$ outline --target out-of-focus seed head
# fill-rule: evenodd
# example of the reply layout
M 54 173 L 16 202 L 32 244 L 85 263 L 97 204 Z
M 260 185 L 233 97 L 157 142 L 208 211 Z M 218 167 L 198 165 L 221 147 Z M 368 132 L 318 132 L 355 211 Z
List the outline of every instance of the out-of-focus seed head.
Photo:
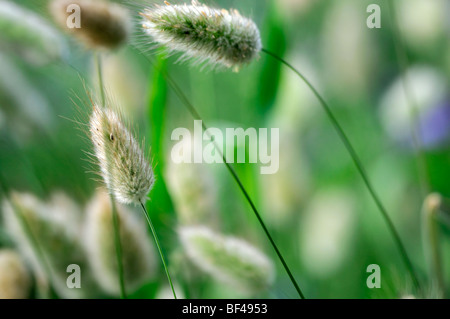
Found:
M 12 250 L 2 249 L 0 252 L 0 299 L 24 299 L 29 296 L 31 285 L 31 280 L 28 272 L 20 256 Z
M 86 259 L 85 251 L 79 236 L 81 226 L 78 217 L 82 212 L 71 199 L 62 193 L 54 193 L 48 201 L 43 201 L 31 194 L 26 193 L 12 192 L 9 201 L 3 201 L 3 210 L 5 226 L 20 251 L 32 268 L 39 280 L 45 283 L 50 281 L 59 296 L 66 298 L 85 298 L 98 296 L 98 290 Z M 70 289 L 67 285 L 67 267 L 72 264 L 77 264 L 82 270 L 82 285 L 80 289 Z M 45 259 L 38 255 L 33 244 L 34 240 L 38 242 Z M 34 239 L 32 239 L 24 227 L 28 227 Z M 50 267 L 50 274 L 47 272 Z
M 208 164 L 190 163 L 176 163 L 172 160 L 168 158 L 165 173 L 168 189 L 174 201 L 179 222 L 183 225 L 202 224 L 208 224 L 215 223 L 219 214 L 217 206 L 218 199 L 217 186 L 214 178 L 213 173 Z M 177 143 L 182 143 L 184 150 L 189 150 L 193 153 L 194 143 L 194 139 L 185 139 Z M 202 143 L 200 139 L 195 142 Z
M 63 29 L 68 31 L 91 48 L 113 49 L 119 47 L 127 41 L 131 30 L 131 25 L 128 11 L 120 5 L 101 0 L 53 0 L 50 4 L 50 10 L 55 20 Z M 80 9 L 80 23 L 79 27 L 75 25 L 76 19 L 75 15 L 76 11 L 72 5 L 77 5 Z
M 180 239 L 190 259 L 197 267 L 213 276 L 216 280 L 232 286 L 240 290 L 241 293 L 252 294 L 259 292 L 266 289 L 273 283 L 275 275 L 273 263 L 261 252 L 243 240 L 232 237 L 226 237 L 215 233 L 208 228 L 201 226 L 190 226 L 181 228 L 179 232 Z
M 250 62 L 257 57 L 262 47 L 259 30 L 256 25 L 251 19 L 241 16 L 238 11 L 233 9 L 229 10 L 212 8 L 192 0 L 192 5 L 171 5 L 166 0 L 163 6 L 155 5 L 140 12 L 143 19 L 143 29 L 152 39 L 155 44 L 164 45 L 169 51 L 176 51 L 183 52 L 182 60 L 191 58 L 198 63 L 207 62 L 212 65 L 220 65 L 237 69 L 241 66 Z
M 142 149 L 131 133 L 125 126 L 119 113 L 110 109 L 102 108 L 94 104 L 90 122 L 90 136 L 94 146 L 94 154 L 108 190 L 120 203 L 128 204 L 132 203 L 137 204 L 145 202 L 148 194 L 153 186 L 155 180 L 153 170 Z
M 310 201 L 308 206 L 303 213 L 299 225 L 300 228 L 298 232 L 299 252 L 301 259 L 306 271 L 313 277 L 322 278 L 328 278 L 339 271 L 352 257 L 352 253 L 355 242 L 356 212 L 351 194 L 346 189 L 327 189 L 315 195 Z
M 118 270 L 117 257 L 115 247 L 112 208 L 111 201 L 106 191 L 99 191 L 88 205 L 86 210 L 85 233 L 85 245 L 89 255 L 89 262 L 91 263 L 96 279 L 104 290 L 114 295 L 119 295 L 120 289 L 117 278 Z M 157 268 L 154 250 L 146 231 L 145 223 L 141 223 L 134 212 L 121 205 L 116 205 L 120 227 L 119 231 L 122 248 L 122 256 L 124 277 L 126 289 L 131 290 L 137 288 L 148 280 L 152 278 Z
M 439 209 L 442 203 L 442 196 L 438 193 L 432 193 L 428 195 L 427 196 L 424 201 L 424 208 L 427 212 L 434 213 Z

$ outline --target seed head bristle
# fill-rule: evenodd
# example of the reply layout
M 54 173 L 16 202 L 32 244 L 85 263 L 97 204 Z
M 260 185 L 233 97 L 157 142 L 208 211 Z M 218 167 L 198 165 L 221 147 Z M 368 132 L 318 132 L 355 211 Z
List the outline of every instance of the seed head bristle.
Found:
M 140 14 L 143 18 L 143 31 L 152 38 L 153 43 L 165 46 L 169 52 L 175 51 L 182 52 L 181 60 L 186 60 L 191 58 L 198 63 L 208 63 L 214 65 L 237 68 L 254 60 L 258 55 L 262 47 L 259 30 L 254 22 L 250 19 L 242 16 L 235 10 L 215 9 L 194 1 L 189 5 L 171 5 L 167 1 L 165 6 L 154 6 L 146 9 Z
M 128 204 L 132 203 L 137 204 L 145 202 L 148 194 L 153 186 L 155 180 L 152 167 L 146 158 L 140 146 L 133 136 L 124 124 L 119 113 L 107 108 L 102 108 L 97 105 L 93 105 L 93 110 L 90 119 L 90 134 L 94 147 L 94 153 L 99 165 L 102 176 L 109 192 L 121 203 Z
M 50 10 L 55 20 L 63 29 L 68 31 L 91 48 L 113 49 L 118 47 L 125 43 L 129 37 L 131 29 L 131 24 L 129 15 L 127 10 L 120 5 L 101 0 L 53 0 L 50 4 Z M 68 22 L 72 18 L 68 17 L 74 13 L 68 10 L 69 6 L 74 4 L 80 6 L 80 23 L 79 27 L 68 26 Z

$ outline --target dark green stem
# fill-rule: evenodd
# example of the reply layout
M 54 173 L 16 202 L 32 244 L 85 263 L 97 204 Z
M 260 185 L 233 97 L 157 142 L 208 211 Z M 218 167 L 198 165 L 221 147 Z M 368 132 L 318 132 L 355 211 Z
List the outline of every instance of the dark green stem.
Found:
M 368 190 L 375 203 L 382 215 L 389 229 L 400 252 L 402 258 L 408 270 L 416 288 L 419 289 L 420 285 L 411 262 L 398 233 L 394 225 L 382 203 L 374 189 L 356 152 L 342 128 L 328 105 L 324 99 L 306 77 L 288 62 L 269 51 L 265 49 L 262 49 L 263 52 L 274 58 L 286 66 L 299 76 L 306 84 L 314 94 L 320 103 L 336 131 L 350 155 Z
M 173 285 L 163 253 L 160 245 L 159 240 L 149 215 L 145 206 L 142 202 L 140 202 L 141 208 L 142 206 L 144 216 L 145 216 L 154 238 L 164 267 L 166 275 L 173 293 L 174 299 L 177 299 L 176 293 Z
M 254 203 L 245 188 L 237 174 L 230 164 L 226 160 L 224 155 L 220 148 L 214 140 L 213 142 L 216 150 L 220 155 L 229 172 L 237 184 L 251 208 L 259 223 L 272 246 L 276 253 L 284 268 L 295 288 L 301 299 L 305 299 L 305 297 L 288 266 L 283 257 L 278 247 L 273 239 L 260 214 Z M 205 133 L 208 129 L 208 128 L 197 111 L 184 94 L 178 86 L 171 78 L 168 74 L 164 74 L 169 84 L 186 107 L 195 120 L 202 120 L 202 126 Z
M 214 142 L 215 147 L 222 157 L 224 163 L 246 199 L 264 232 L 276 253 L 297 292 L 301 299 L 305 299 L 305 297 L 283 257 L 281 253 L 269 232 L 256 207 L 239 178 L 237 174 L 229 163 L 228 164 L 219 146 Z M 204 131 L 207 131 L 207 126 L 197 111 L 173 79 L 165 71 L 158 69 L 166 79 L 168 83 L 194 119 L 202 120 L 202 126 Z M 139 49 L 135 48 L 144 58 L 156 68 L 153 62 L 144 54 Z

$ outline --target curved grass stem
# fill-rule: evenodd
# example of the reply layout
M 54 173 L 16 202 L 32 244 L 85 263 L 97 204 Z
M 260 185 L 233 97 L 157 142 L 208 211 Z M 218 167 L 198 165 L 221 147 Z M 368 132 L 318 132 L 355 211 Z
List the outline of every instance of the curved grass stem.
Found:
M 251 208 L 260 225 L 274 250 L 275 250 L 276 254 L 283 266 L 300 298 L 305 300 L 305 297 L 301 289 L 295 279 L 291 271 L 278 247 L 273 239 L 260 214 L 237 174 L 231 165 L 227 161 L 220 147 L 219 147 L 214 140 L 214 145 L 216 150 L 220 155 L 229 172 L 237 184 Z M 208 128 L 200 115 L 173 79 L 163 70 L 158 70 L 162 73 L 169 85 L 195 120 L 201 120 L 203 131 L 207 131 Z M 143 55 L 152 65 L 156 67 L 145 55 Z
M 237 174 L 231 165 L 227 162 L 225 157 L 221 149 L 214 140 L 213 142 L 216 150 L 221 157 L 223 162 L 237 184 L 251 208 L 265 234 L 271 244 L 290 279 L 296 290 L 301 299 L 305 299 L 305 297 L 294 277 L 278 247 L 273 239 L 260 214 L 254 203 L 245 188 Z M 207 132 L 208 128 L 203 120 L 192 104 L 189 101 L 181 90 L 175 82 L 166 74 L 166 79 L 172 88 L 194 118 L 194 119 L 202 121 L 202 125 L 203 131 Z
M 253 201 L 252 200 L 234 169 L 226 160 L 221 149 L 214 140 L 214 145 L 216 150 L 220 155 L 229 172 L 237 184 L 240 190 L 249 204 L 253 212 L 276 254 L 282 264 L 284 269 L 289 277 L 296 291 L 301 299 L 306 299 L 302 291 L 293 275 L 282 254 L 272 237 Z M 188 111 L 195 120 L 201 120 L 203 131 L 207 131 L 208 128 L 198 112 L 176 83 L 165 70 L 159 69 L 139 48 L 133 47 L 158 71 L 161 72 L 164 77 L 177 96 Z
M 419 289 L 420 285 L 412 264 L 400 237 L 394 225 L 385 208 L 374 189 L 371 183 L 359 157 L 341 126 L 328 105 L 324 99 L 307 78 L 299 71 L 289 63 L 280 57 L 266 49 L 262 49 L 263 52 L 279 61 L 299 76 L 304 81 L 319 101 L 324 110 L 351 157 L 351 158 L 363 180 L 363 181 L 387 225 L 392 235 L 403 260 L 413 281 L 416 288 Z
M 173 293 L 174 299 L 177 299 L 176 293 L 173 285 L 163 253 L 160 245 L 159 240 L 154 227 L 147 210 L 145 206 L 141 201 L 140 204 L 143 210 L 143 213 L 145 217 L 152 232 L 152 234 L 154 238 L 161 258 L 166 275 Z

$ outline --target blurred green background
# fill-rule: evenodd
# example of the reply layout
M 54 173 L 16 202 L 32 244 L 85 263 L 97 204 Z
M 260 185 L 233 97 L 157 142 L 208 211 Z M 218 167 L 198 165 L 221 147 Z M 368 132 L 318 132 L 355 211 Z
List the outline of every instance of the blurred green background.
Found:
M 296 298 L 296 293 L 245 199 L 223 165 L 189 168 L 200 174 L 191 178 L 192 186 L 205 175 L 212 180 L 211 188 L 189 194 L 192 201 L 204 203 L 215 216 L 210 225 L 222 233 L 245 239 L 271 258 L 277 270 L 275 283 L 265 291 L 248 296 L 217 281 L 206 274 L 188 274 L 176 230 L 182 223 L 179 216 L 180 204 L 173 188 L 178 175 L 171 176 L 171 132 L 178 127 L 193 128 L 193 120 L 182 103 L 148 59 L 166 69 L 200 113 L 208 126 L 221 127 L 280 127 L 280 169 L 275 175 L 260 175 L 257 164 L 233 164 L 255 203 L 307 298 L 399 298 L 413 293 L 412 284 L 386 225 L 331 124 L 315 98 L 301 80 L 275 60 L 265 54 L 238 72 L 201 70 L 188 64 L 175 64 L 177 55 L 162 60 L 157 58 L 157 49 L 143 55 L 138 51 L 149 46 L 144 37 L 135 37 L 134 44 L 103 55 L 105 85 L 150 147 L 157 179 L 148 207 L 167 255 L 173 276 L 184 296 L 192 298 L 237 298 L 241 297 Z M 400 80 L 401 70 L 396 54 L 396 44 L 402 44 L 408 57 L 408 79 L 418 106 L 417 129 L 422 137 L 432 191 L 450 198 L 450 98 L 449 89 L 450 61 L 449 2 L 444 0 L 395 0 L 401 39 L 395 38 L 388 1 L 362 0 L 253 0 L 239 1 L 217 0 L 205 2 L 212 6 L 238 9 L 242 15 L 251 17 L 260 28 L 263 46 L 283 57 L 304 73 L 325 97 L 354 146 L 398 230 L 428 295 L 432 294 L 422 238 L 421 212 L 424 196 L 420 183 L 409 127 L 410 119 Z M 72 119 L 80 117 L 72 99 L 88 99 L 82 82 L 95 91 L 97 85 L 91 52 L 57 28 L 50 18 L 45 0 L 14 0 L 17 4 L 48 21 L 60 38 L 46 49 L 34 36 L 0 33 L 0 177 L 9 190 L 31 193 L 45 201 L 55 190 L 63 191 L 82 208 L 92 197 L 100 183 L 94 181 L 84 151 L 91 151 L 91 146 Z M 134 292 L 134 297 L 155 298 L 165 287 L 165 277 L 161 267 L 159 274 Z M 450 246 L 448 226 L 442 222 L 440 240 L 447 288 L 450 280 Z M 381 6 L 381 29 L 370 29 L 366 26 L 367 6 L 374 3 Z M 368 264 L 380 264 L 382 283 L 380 290 L 366 287 Z M 0 247 L 15 247 L 15 242 L 0 223 Z M 0 20 L 0 28 L 12 30 Z

